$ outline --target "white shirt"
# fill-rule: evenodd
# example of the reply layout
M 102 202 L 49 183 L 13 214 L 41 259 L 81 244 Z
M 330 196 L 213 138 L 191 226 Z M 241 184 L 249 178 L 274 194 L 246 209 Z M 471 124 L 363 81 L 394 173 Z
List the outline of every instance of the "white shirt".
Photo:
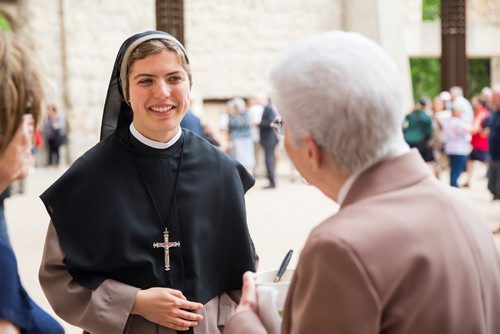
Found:
M 260 138 L 260 131 L 258 126 L 261 122 L 264 109 L 264 106 L 260 105 L 255 105 L 248 108 L 248 114 L 250 119 L 251 125 L 251 130 L 252 138 L 255 143 L 258 143 Z
M 457 96 L 454 101 L 453 100 L 452 107 L 453 109 L 457 109 L 461 111 L 461 118 L 465 120 L 467 123 L 472 124 L 474 116 L 473 108 L 468 100 L 462 96 Z
M 137 130 L 133 124 L 132 122 L 130 125 L 130 130 L 132 135 L 143 144 L 156 149 L 165 149 L 170 147 L 176 143 L 179 139 L 182 133 L 180 126 L 179 125 L 178 130 L 177 132 L 171 140 L 166 143 L 156 141 L 149 139 L 144 136 Z
M 442 123 L 443 128 L 444 142 L 444 149 L 446 154 L 451 155 L 467 155 L 471 152 L 470 137 L 470 130 L 471 126 L 469 122 L 461 118 L 457 117 L 453 117 Z

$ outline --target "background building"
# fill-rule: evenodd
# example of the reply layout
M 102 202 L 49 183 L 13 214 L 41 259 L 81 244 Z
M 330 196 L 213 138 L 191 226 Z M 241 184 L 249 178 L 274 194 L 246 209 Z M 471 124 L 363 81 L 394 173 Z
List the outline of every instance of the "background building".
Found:
M 340 29 L 360 32 L 381 44 L 393 58 L 401 71 L 407 108 L 412 104 L 412 84 L 410 74 L 410 58 L 440 57 L 440 20 L 422 21 L 423 0 L 313 0 L 309 1 L 291 0 L 184 0 L 182 22 L 185 45 L 191 58 L 194 82 L 193 93 L 195 112 L 216 128 L 218 115 L 224 111 L 224 102 L 233 96 L 249 97 L 258 92 L 269 93 L 269 70 L 291 43 L 305 36 L 332 29 Z M 69 136 L 67 158 L 70 163 L 98 141 L 103 105 L 116 52 L 124 39 L 134 33 L 156 28 L 157 10 L 162 3 L 175 3 L 180 1 L 126 0 L 117 1 L 51 0 L 0 0 L 0 9 L 16 34 L 35 49 L 39 56 L 42 68 L 46 76 L 49 99 L 57 105 L 66 116 Z M 489 61 L 492 81 L 500 82 L 500 2 L 493 0 L 467 0 L 467 53 L 469 57 L 483 58 Z

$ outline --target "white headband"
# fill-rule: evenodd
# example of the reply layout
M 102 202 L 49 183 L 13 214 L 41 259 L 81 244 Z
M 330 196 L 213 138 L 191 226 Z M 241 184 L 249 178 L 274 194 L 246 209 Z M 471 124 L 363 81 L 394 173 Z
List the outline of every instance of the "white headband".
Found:
M 170 41 L 176 44 L 183 52 L 186 60 L 189 64 L 189 62 L 186 51 L 180 42 L 176 39 L 170 35 L 164 34 L 151 34 L 142 37 L 131 43 L 124 55 L 122 61 L 120 69 L 120 80 L 124 97 L 125 98 L 127 94 L 126 93 L 128 88 L 127 83 L 128 83 L 127 78 L 127 67 L 128 59 L 133 51 L 135 50 L 137 46 L 148 40 L 155 39 L 162 39 Z

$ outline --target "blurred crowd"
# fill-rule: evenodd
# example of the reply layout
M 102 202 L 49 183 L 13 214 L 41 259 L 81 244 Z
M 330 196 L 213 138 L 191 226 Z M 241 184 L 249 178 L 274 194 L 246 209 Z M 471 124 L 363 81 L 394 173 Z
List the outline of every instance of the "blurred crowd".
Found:
M 470 187 L 475 164 L 482 164 L 487 167 L 488 187 L 494 199 L 500 199 L 500 126 L 498 112 L 500 108 L 500 86 L 491 87 L 484 87 L 480 94 L 475 95 L 469 100 L 463 96 L 463 91 L 461 87 L 455 86 L 446 91 L 442 92 L 431 100 L 427 97 L 420 98 L 413 111 L 406 116 L 403 126 L 404 137 L 409 146 L 418 150 L 422 157 L 432 168 L 438 179 L 444 170 L 449 169 L 450 178 L 449 182 L 452 187 Z
M 252 174 L 256 177 L 265 175 L 268 181 L 264 189 L 273 189 L 277 187 L 276 176 L 276 150 L 280 140 L 276 124 L 280 117 L 276 109 L 266 97 L 258 94 L 246 100 L 239 97 L 232 98 L 226 104 L 226 110 L 220 116 L 218 127 L 221 137 L 218 141 L 214 135 L 214 129 L 208 124 L 203 125 L 198 117 L 189 110 L 181 123 L 181 127 L 189 129 L 229 154 L 240 163 Z

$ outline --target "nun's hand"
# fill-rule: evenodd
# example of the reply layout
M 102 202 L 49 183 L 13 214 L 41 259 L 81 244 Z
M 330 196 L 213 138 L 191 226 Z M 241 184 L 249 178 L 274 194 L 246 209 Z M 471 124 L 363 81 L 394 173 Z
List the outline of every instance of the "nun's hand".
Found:
M 197 326 L 199 321 L 203 319 L 202 315 L 189 311 L 195 311 L 203 308 L 203 304 L 188 301 L 181 291 L 167 288 L 151 288 L 144 290 L 140 290 L 136 296 L 131 313 L 139 315 L 150 321 L 171 329 L 181 331 L 185 331 L 192 327 Z

